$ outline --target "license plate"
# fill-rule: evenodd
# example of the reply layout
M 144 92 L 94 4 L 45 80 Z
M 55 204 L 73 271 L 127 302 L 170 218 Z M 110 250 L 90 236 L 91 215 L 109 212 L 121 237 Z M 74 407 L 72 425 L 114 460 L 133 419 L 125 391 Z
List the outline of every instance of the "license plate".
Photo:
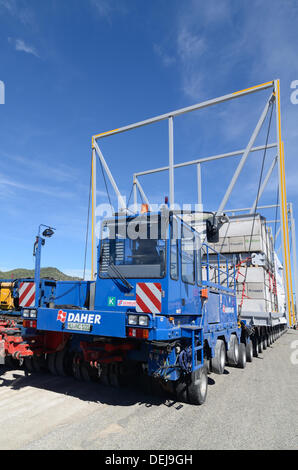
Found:
M 67 329 L 78 331 L 91 331 L 92 324 L 78 323 L 72 322 L 68 322 L 67 325 Z

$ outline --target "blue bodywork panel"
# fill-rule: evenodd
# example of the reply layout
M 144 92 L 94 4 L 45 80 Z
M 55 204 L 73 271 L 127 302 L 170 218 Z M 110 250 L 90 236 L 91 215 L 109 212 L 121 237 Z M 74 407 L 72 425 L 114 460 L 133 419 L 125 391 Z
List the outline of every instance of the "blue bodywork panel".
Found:
M 111 337 L 126 338 L 126 315 L 121 312 L 114 312 L 112 316 L 110 312 L 104 311 L 77 310 L 61 309 L 46 309 L 40 308 L 38 311 L 37 326 L 37 330 L 52 331 L 70 333 L 76 333 L 86 335 Z

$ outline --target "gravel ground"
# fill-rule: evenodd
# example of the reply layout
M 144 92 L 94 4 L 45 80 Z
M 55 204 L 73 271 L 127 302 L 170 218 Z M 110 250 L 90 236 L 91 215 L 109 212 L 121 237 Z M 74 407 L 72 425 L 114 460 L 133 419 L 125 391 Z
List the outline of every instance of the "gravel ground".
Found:
M 224 376 L 210 374 L 207 402 L 198 407 L 150 396 L 139 390 L 115 389 L 94 383 L 77 382 L 72 378 L 55 377 L 45 373 L 28 375 L 21 370 L 10 371 L 2 370 L 0 377 L 0 420 L 1 426 L 0 449 L 109 449 L 113 450 L 136 449 L 165 450 L 220 449 L 298 449 L 298 364 L 293 364 L 293 357 L 298 362 L 298 331 L 290 330 L 243 370 L 227 367 Z M 293 350 L 295 340 L 297 353 Z

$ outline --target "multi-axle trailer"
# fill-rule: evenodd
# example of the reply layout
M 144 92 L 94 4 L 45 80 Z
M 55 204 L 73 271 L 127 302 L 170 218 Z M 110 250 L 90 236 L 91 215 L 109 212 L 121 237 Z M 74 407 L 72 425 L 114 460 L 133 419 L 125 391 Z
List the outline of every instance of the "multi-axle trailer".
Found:
M 90 380 L 99 378 L 104 383 L 114 385 L 143 380 L 147 385 L 174 393 L 178 399 L 194 404 L 203 404 L 206 399 L 209 373 L 224 374 L 225 364 L 242 368 L 287 329 L 286 316 L 293 307 L 286 276 L 285 310 L 281 311 L 277 303 L 272 266 L 262 265 L 270 273 L 271 291 L 271 303 L 260 313 L 253 307 L 251 311 L 244 310 L 244 288 L 253 289 L 246 278 L 248 270 L 255 266 L 252 259 L 262 259 L 262 250 L 256 250 L 253 244 L 254 230 L 250 232 L 249 249 L 240 250 L 240 254 L 248 253 L 247 258 L 239 257 L 239 249 L 221 250 L 221 232 L 230 221 L 223 213 L 224 206 L 247 156 L 253 149 L 254 141 L 270 107 L 275 103 L 276 91 L 269 98 L 256 129 L 244 153 L 238 170 L 217 212 L 174 210 L 173 164 L 173 116 L 216 103 L 209 102 L 156 118 L 169 120 L 169 140 L 170 206 L 166 203 L 156 212 L 150 211 L 150 205 L 146 204 L 138 211 L 136 203 L 134 213 L 124 208 L 102 222 L 100 241 L 95 251 L 95 225 L 93 219 L 93 233 L 92 280 L 66 282 L 40 279 L 40 258 L 45 239 L 54 233 L 50 227 L 38 232 L 34 250 L 36 259 L 34 284 L 35 290 L 34 305 L 24 306 L 18 311 L 2 312 L 0 323 L 0 360 L 4 363 L 7 359 L 22 362 L 29 371 L 37 371 L 47 366 L 53 374 L 63 375 L 72 374 L 78 379 Z M 94 180 L 95 170 L 95 154 L 97 154 L 119 198 L 120 193 L 97 143 L 98 135 L 92 139 L 93 153 L 93 207 L 96 207 Z M 284 240 L 285 272 L 289 266 L 286 240 Z M 256 89 L 278 88 L 276 82 L 269 82 Z M 259 193 L 252 214 L 254 227 L 257 217 L 256 210 Z M 239 275 L 244 275 L 242 290 L 239 294 Z M 263 282 L 264 299 L 267 303 L 267 284 Z M 134 187 L 142 190 L 135 174 Z M 227 95 L 217 102 L 233 99 L 233 95 Z M 135 127 L 149 124 L 150 120 L 137 123 Z M 124 132 L 129 126 L 109 133 Z M 264 149 L 278 145 L 266 143 Z M 29 291 L 29 280 L 25 286 L 21 286 Z M 240 96 L 250 93 L 244 90 Z
M 142 379 L 150 378 L 149 384 L 176 392 L 178 399 L 195 404 L 202 404 L 206 399 L 209 371 L 222 375 L 226 364 L 242 368 L 286 329 L 286 323 L 273 324 L 269 315 L 267 323 L 261 330 L 239 317 L 237 309 L 236 274 L 236 260 L 231 261 L 211 247 L 210 243 L 218 242 L 218 224 L 221 220 L 212 213 L 193 214 L 206 224 L 206 243 L 202 243 L 202 233 L 196 230 L 191 222 L 191 217 L 171 211 L 165 205 L 158 214 L 147 212 L 130 216 L 117 215 L 103 223 L 97 261 L 98 274 L 95 281 L 58 282 L 43 280 L 39 282 L 39 297 L 36 301 L 36 306 L 22 309 L 22 322 L 3 316 L 0 326 L 2 356 L 23 361 L 28 370 L 39 370 L 47 365 L 52 373 L 60 375 L 74 374 L 76 378 L 86 378 L 98 377 L 105 383 L 116 384 L 130 381 L 131 377 Z

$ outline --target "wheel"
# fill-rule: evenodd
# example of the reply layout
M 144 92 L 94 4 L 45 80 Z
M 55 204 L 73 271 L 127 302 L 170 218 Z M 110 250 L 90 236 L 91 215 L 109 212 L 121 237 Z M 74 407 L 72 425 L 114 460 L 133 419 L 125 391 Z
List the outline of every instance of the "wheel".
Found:
M 65 349 L 62 350 L 56 353 L 56 369 L 59 376 L 67 376 L 64 364 L 65 356 Z
M 275 331 L 273 328 L 272 335 L 272 342 L 274 343 L 276 339 L 276 336 Z
M 33 371 L 38 373 L 41 372 L 42 369 L 44 365 L 44 361 L 42 356 L 33 356 L 32 359 L 32 363 Z
M 110 384 L 114 387 L 119 387 L 119 369 L 118 364 L 114 363 L 115 364 L 111 363 L 109 369 L 109 378 Z
M 258 337 L 257 340 L 258 344 L 257 342 L 258 346 L 258 353 L 262 353 L 263 349 L 262 346 L 262 342 L 261 337 Z
M 254 357 L 258 357 L 258 343 L 256 335 L 255 337 L 254 335 L 252 339 L 251 342 L 252 340 L 253 350 L 253 355 Z
M 266 344 L 268 348 L 270 345 L 270 338 L 269 334 L 266 334 Z
M 267 342 L 265 334 L 262 338 L 262 346 L 263 350 L 266 350 L 267 348 Z
M 56 353 L 50 353 L 52 354 L 48 354 L 47 358 L 47 362 L 48 368 L 51 374 L 53 375 L 57 375 L 56 364 L 55 366 L 56 358 Z
M 237 335 L 231 335 L 230 341 L 229 348 L 227 352 L 227 357 L 229 366 L 230 365 L 235 366 L 238 364 L 239 352 L 239 347 L 238 340 L 236 336 Z
M 19 360 L 12 358 L 12 356 L 6 356 L 5 359 L 5 367 L 9 368 L 10 369 L 14 370 L 19 368 L 20 364 Z
M 82 380 L 87 381 L 85 382 L 90 382 L 91 380 L 90 371 L 90 367 L 86 362 L 82 362 L 80 366 L 80 373 Z
M 253 344 L 251 340 L 246 343 L 246 356 L 247 362 L 252 362 L 253 360 Z
M 76 380 L 81 381 L 82 379 L 80 363 L 75 361 L 73 363 L 73 375 Z
M 207 371 L 204 366 L 191 374 L 191 378 L 190 382 L 188 386 L 188 398 L 190 404 L 201 405 L 206 401 L 207 396 L 208 384 L 208 380 Z
M 27 371 L 32 373 L 34 369 L 33 370 L 33 366 L 32 357 L 25 357 L 24 360 L 24 366 Z
M 101 382 L 105 385 L 110 385 L 109 374 L 109 365 L 104 363 L 103 362 L 100 378 Z
M 207 359 L 205 356 L 204 361 L 204 366 L 206 367 L 207 373 L 208 374 L 212 373 L 211 372 L 212 367 L 211 366 L 211 359 Z
M 186 377 L 184 376 L 182 376 L 176 383 L 175 389 L 177 398 L 179 401 L 187 403 L 188 401 L 187 388 L 187 384 Z
M 155 378 L 151 377 L 152 381 L 151 387 L 152 393 L 155 396 L 160 398 L 161 397 L 165 397 L 166 395 L 166 393 L 162 386 L 161 381 L 160 379 Z
M 246 354 L 246 347 L 244 343 L 240 343 L 239 346 L 239 353 L 238 362 L 237 366 L 240 368 L 244 369 L 246 366 L 246 359 L 247 361 Z
M 218 339 L 216 343 L 215 350 L 215 354 L 213 358 L 211 358 L 211 371 L 215 373 L 220 375 L 224 373 L 224 371 L 226 360 L 226 349 L 224 341 L 220 339 Z
M 59 376 L 71 376 L 73 372 L 72 366 L 73 358 L 73 354 L 68 351 L 70 350 L 64 349 L 56 353 L 56 361 L 55 363 L 57 372 Z

